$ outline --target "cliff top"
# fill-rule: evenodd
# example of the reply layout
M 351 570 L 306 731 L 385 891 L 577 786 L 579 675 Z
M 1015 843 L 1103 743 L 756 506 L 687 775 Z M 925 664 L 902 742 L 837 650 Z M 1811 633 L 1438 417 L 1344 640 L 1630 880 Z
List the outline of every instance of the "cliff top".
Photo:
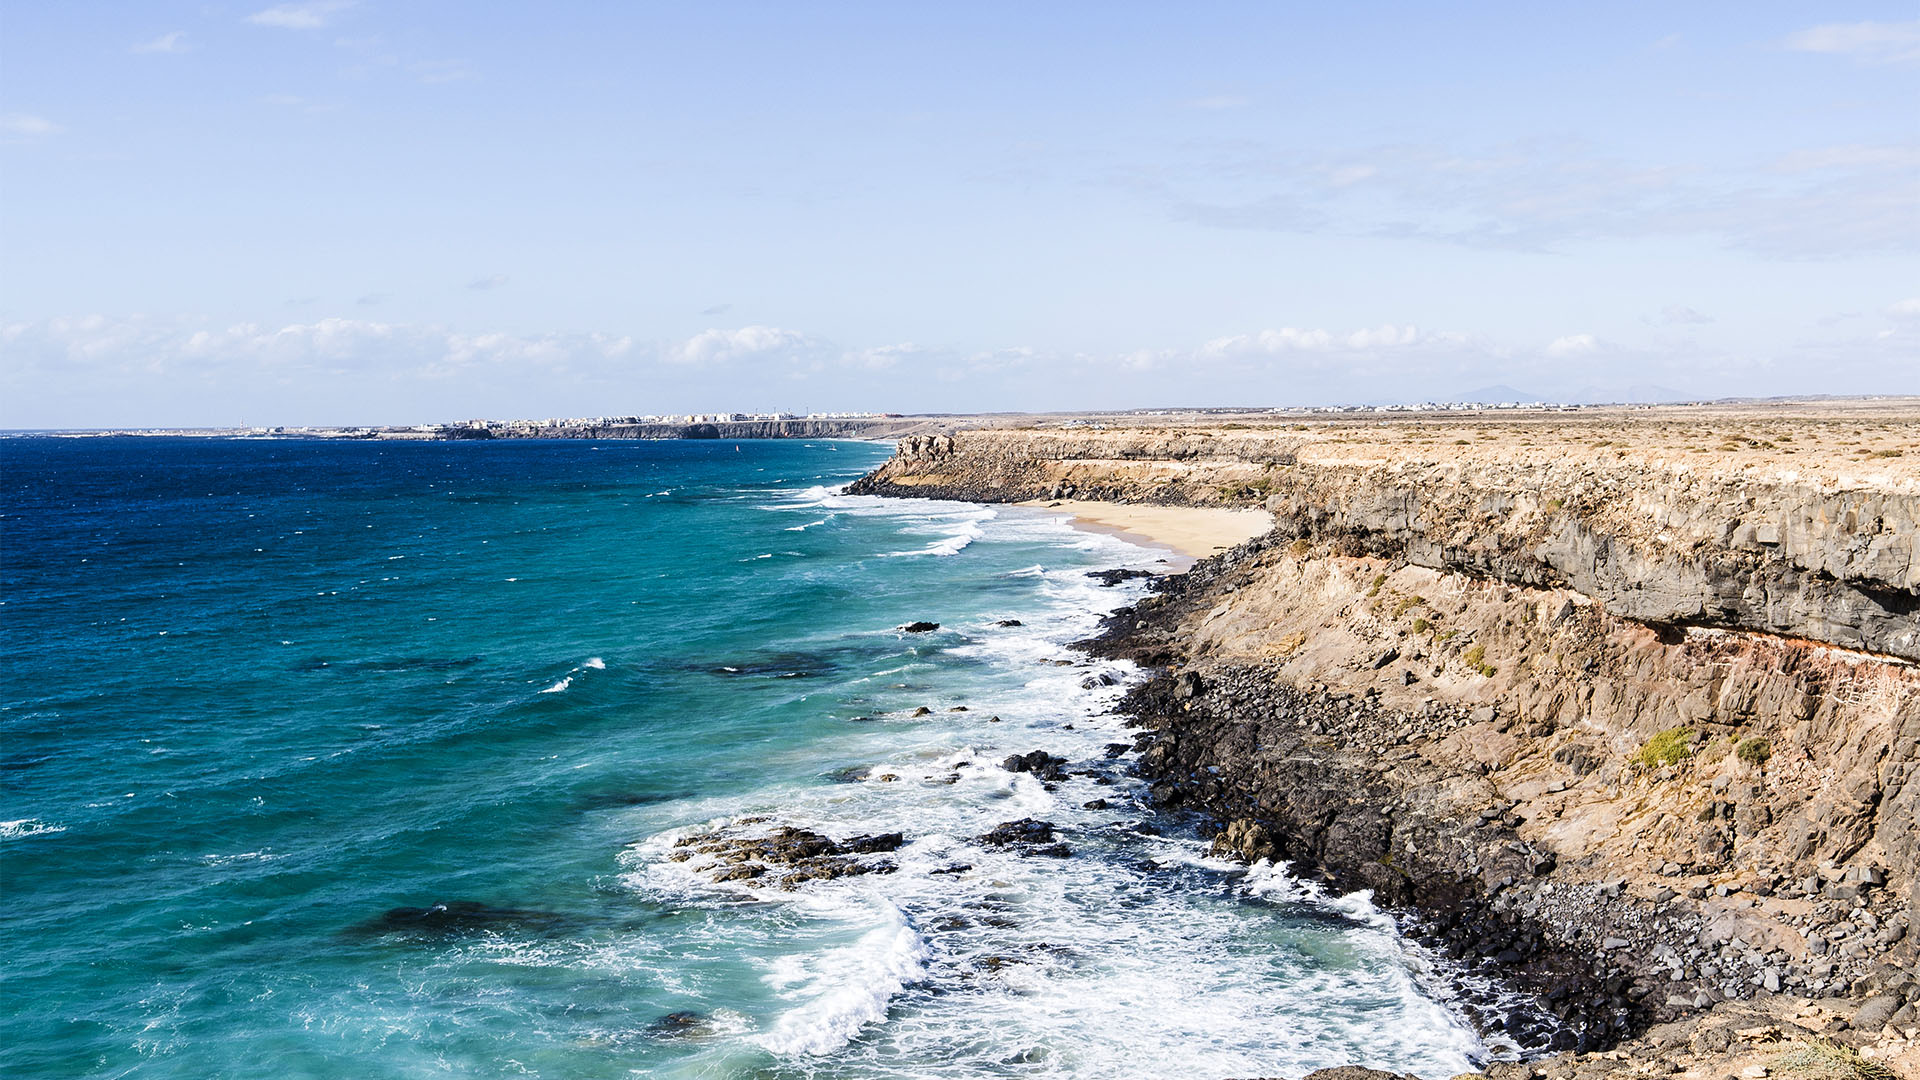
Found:
M 1022 418 L 974 428 L 973 439 L 1003 431 L 1026 440 L 1053 438 L 1076 446 L 1069 456 L 1085 457 L 1100 444 L 1119 448 L 1132 439 L 1157 444 L 1203 440 L 1219 449 L 1192 447 L 1194 456 L 1248 457 L 1266 448 L 1290 453 L 1303 464 L 1420 467 L 1442 465 L 1538 468 L 1588 465 L 1610 471 L 1626 468 L 1724 481 L 1744 479 L 1831 489 L 1920 493 L 1920 398 L 1860 401 L 1654 407 L 1554 412 L 1425 413 L 1385 416 L 1302 417 L 1267 413 L 1134 415 Z

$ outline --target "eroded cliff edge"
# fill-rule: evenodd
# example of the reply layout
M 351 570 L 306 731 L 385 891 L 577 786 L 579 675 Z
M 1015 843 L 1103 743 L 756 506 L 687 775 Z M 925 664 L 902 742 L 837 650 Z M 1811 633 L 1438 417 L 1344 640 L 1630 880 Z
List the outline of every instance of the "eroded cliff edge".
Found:
M 1920 428 L 1895 426 L 1893 441 L 1793 422 L 1720 431 L 1473 424 L 1303 428 L 978 431 L 913 439 L 854 491 L 1004 502 L 1063 497 L 1205 505 L 1263 505 L 1276 516 L 1272 534 L 1200 565 L 1114 617 L 1096 649 L 1139 659 L 1157 674 L 1128 699 L 1142 730 L 1135 748 L 1157 806 L 1198 811 L 1218 824 L 1220 850 L 1273 859 L 1420 914 L 1429 937 L 1464 961 L 1531 988 L 1564 1022 L 1557 1049 L 1623 1045 L 1661 1061 L 1737 1053 L 1736 1031 L 1773 1027 L 1775 1039 L 1821 1031 L 1886 1055 L 1910 1054 L 1916 1006 L 1914 866 L 1920 859 L 1920 561 L 1920 464 L 1899 450 Z
M 1366 554 L 1528 586 L 1566 587 L 1592 598 L 1610 613 L 1647 623 L 1725 627 L 1788 635 L 1920 661 L 1920 562 L 1913 542 L 1920 524 L 1920 454 L 1860 460 L 1790 459 L 1772 439 L 1744 436 L 1758 454 L 1723 441 L 1702 459 L 1682 445 L 1665 447 L 1636 430 L 1597 429 L 1619 438 L 1573 442 L 1544 424 L 1534 429 L 1443 427 L 1422 438 L 1415 428 L 1248 432 L 1181 429 L 976 431 L 903 440 L 895 458 L 855 487 L 863 493 L 1014 502 L 1052 497 L 1205 505 L 1265 503 L 1285 535 L 1333 545 L 1346 554 Z M 1706 431 L 1708 442 L 1730 437 Z

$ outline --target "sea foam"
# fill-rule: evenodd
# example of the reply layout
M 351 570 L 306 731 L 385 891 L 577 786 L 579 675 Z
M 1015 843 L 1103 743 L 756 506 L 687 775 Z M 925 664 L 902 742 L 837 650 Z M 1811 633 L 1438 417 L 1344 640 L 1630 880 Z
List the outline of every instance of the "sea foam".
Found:
M 879 907 L 881 924 L 848 946 L 805 956 L 787 956 L 775 960 L 767 980 L 784 998 L 801 1002 L 778 1017 L 771 1030 L 754 1040 L 767 1049 L 780 1054 L 825 1055 L 849 1043 L 866 1025 L 886 1019 L 889 1003 L 909 985 L 926 977 L 929 948 L 897 907 L 884 901 Z
M 11 840 L 65 832 L 65 826 L 42 821 L 31 818 L 0 822 L 0 840 Z

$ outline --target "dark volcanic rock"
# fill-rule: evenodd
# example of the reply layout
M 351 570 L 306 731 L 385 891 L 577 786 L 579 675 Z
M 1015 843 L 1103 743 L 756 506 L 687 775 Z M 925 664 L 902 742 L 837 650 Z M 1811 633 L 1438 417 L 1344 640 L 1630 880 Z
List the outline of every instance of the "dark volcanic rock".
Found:
M 648 1025 L 648 1032 L 657 1037 L 669 1038 L 673 1037 L 703 1035 L 711 1031 L 710 1019 L 704 1014 L 691 1011 L 678 1011 L 660 1016 Z
M 1031 818 L 1027 818 L 1003 823 L 978 838 L 983 843 L 995 846 L 1004 846 L 1018 844 L 1048 844 L 1055 839 L 1055 829 L 1051 823 Z
M 891 862 L 864 860 L 860 857 L 895 851 L 905 843 L 902 833 L 859 835 L 841 843 L 807 829 L 780 827 L 759 835 L 741 835 L 719 832 L 696 835 L 680 840 L 668 857 L 671 862 L 690 862 L 715 882 L 743 881 L 756 887 L 769 882 L 787 890 L 808 882 L 875 873 L 892 873 L 896 868 Z
M 1154 576 L 1152 571 L 1122 568 L 1093 571 L 1088 571 L 1087 576 L 1096 579 L 1104 586 L 1111 587 L 1126 581 L 1141 578 Z
M 1064 768 L 1067 759 L 1052 755 L 1040 750 L 1035 750 L 1023 755 L 1011 755 L 1003 761 L 1002 767 L 1008 771 L 1019 773 L 1029 773 L 1042 780 L 1055 781 L 1066 779 Z
M 897 628 L 901 631 L 908 633 L 923 633 L 940 629 L 940 624 L 936 622 L 922 621 L 912 621 Z

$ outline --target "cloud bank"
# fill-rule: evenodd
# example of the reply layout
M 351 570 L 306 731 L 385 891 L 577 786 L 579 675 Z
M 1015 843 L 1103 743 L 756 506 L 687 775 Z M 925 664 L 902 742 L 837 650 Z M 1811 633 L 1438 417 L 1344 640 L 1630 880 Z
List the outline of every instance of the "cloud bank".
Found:
M 0 426 L 17 428 L 234 424 L 242 418 L 212 408 L 241 408 L 257 423 L 415 423 L 467 417 L 576 416 L 729 409 L 987 411 L 1015 402 L 1036 410 L 1187 405 L 1273 405 L 1452 400 L 1475 387 L 1502 383 L 1557 400 L 1624 400 L 1631 387 L 1654 383 L 1690 394 L 1920 393 L 1920 298 L 1899 301 L 1833 337 L 1790 344 L 1779 356 L 1749 357 L 1686 345 L 1632 346 L 1578 331 L 1532 343 L 1390 323 L 1354 329 L 1279 327 L 1224 335 L 1182 346 L 1117 354 L 1049 351 L 1016 344 L 973 349 L 910 343 L 848 344 L 796 329 L 762 325 L 708 328 L 683 338 L 652 340 L 607 332 L 526 334 L 338 317 L 277 324 L 95 315 L 0 324 Z

